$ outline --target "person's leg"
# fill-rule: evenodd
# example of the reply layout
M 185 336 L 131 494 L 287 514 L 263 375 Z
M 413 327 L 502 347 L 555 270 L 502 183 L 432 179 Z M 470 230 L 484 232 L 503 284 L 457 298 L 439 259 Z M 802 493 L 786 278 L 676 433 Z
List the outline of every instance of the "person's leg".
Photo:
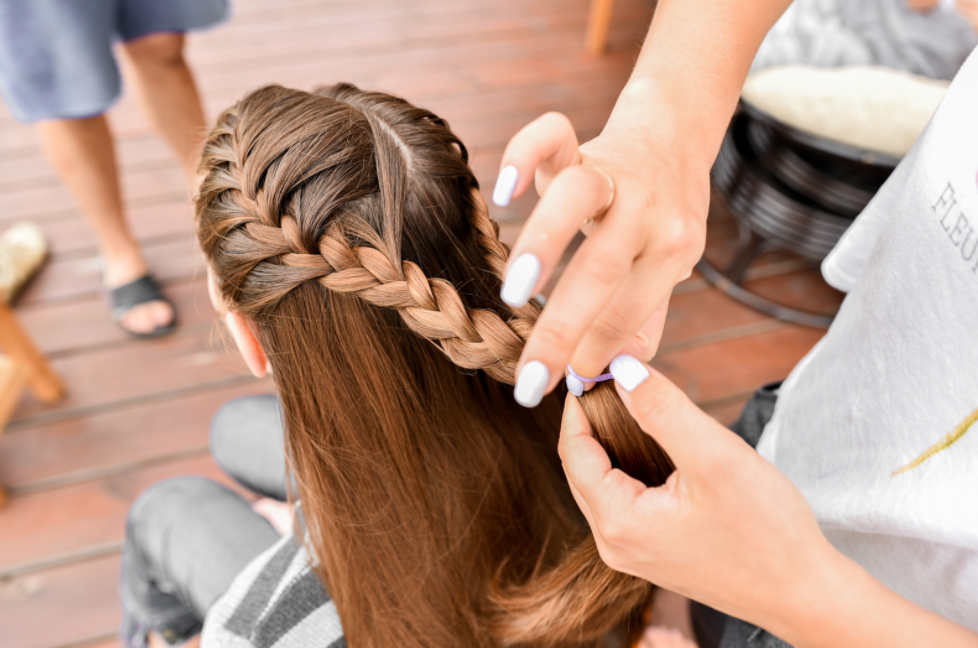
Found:
M 156 129 L 172 149 L 185 173 L 192 193 L 196 187 L 197 166 L 202 142 L 206 132 L 203 109 L 193 75 L 183 55 L 184 35 L 179 33 L 154 33 L 123 43 L 123 49 L 129 64 L 127 79 L 131 81 L 136 90 L 144 110 Z
M 79 207 L 95 230 L 103 265 L 103 281 L 106 288 L 111 289 L 127 284 L 147 274 L 148 270 L 139 248 L 126 223 L 122 202 L 113 139 L 104 115 L 78 119 L 53 119 L 37 122 L 37 130 L 48 158 L 73 196 Z M 172 307 L 164 301 L 152 301 L 134 307 L 121 317 L 120 323 L 125 329 L 137 333 L 148 333 L 171 322 L 175 316 Z
M 244 499 L 217 483 L 198 477 L 183 477 L 160 483 L 147 490 L 132 506 L 127 523 L 127 533 L 123 549 L 120 591 L 124 615 L 120 635 L 123 645 L 132 648 L 144 648 L 150 632 L 155 632 L 171 644 L 198 633 L 208 610 L 227 589 L 238 574 L 255 558 L 280 538 L 264 518 L 255 513 Z
M 284 427 L 281 408 L 278 398 L 272 395 L 261 395 L 235 399 L 222 406 L 212 420 L 210 438 L 211 454 L 215 461 L 226 473 L 245 487 L 261 495 L 283 502 L 287 500 L 287 469 L 284 444 Z

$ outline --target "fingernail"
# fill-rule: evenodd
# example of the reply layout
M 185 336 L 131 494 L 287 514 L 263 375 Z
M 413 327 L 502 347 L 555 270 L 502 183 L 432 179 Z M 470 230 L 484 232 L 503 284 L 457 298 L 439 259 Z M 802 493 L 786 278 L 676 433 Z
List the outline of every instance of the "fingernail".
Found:
M 518 169 L 512 165 L 508 165 L 502 169 L 497 179 L 492 198 L 494 203 L 498 206 L 503 207 L 508 206 L 513 196 L 518 180 Z
M 622 386 L 626 391 L 631 392 L 646 380 L 650 374 L 647 368 L 639 361 L 635 358 L 626 354 L 622 354 L 613 359 L 610 365 L 610 371 L 616 382 Z
M 541 262 L 535 255 L 527 253 L 518 257 L 509 268 L 501 292 L 501 299 L 511 307 L 521 307 L 527 303 L 539 278 L 541 270 Z
M 533 361 L 526 364 L 521 370 L 516 383 L 514 394 L 517 402 L 526 407 L 531 408 L 537 406 L 541 401 L 550 378 L 548 369 L 542 362 Z
M 584 391 L 584 383 L 574 376 L 572 375 L 567 375 L 565 381 L 565 382 L 569 392 L 578 397 L 582 396 Z

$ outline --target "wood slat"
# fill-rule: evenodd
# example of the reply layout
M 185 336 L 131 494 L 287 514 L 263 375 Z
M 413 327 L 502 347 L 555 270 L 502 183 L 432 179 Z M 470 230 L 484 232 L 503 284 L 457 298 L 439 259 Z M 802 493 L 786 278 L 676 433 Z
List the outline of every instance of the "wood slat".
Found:
M 72 352 L 77 352 L 90 347 L 114 344 L 130 343 L 133 339 L 112 320 L 107 299 L 95 296 L 67 301 L 36 301 L 16 309 L 18 318 L 40 348 L 46 353 L 56 357 Z M 182 327 L 192 327 L 216 320 L 202 276 L 195 279 L 172 282 L 163 286 L 163 291 L 174 304 Z
M 179 392 L 191 394 L 194 390 L 249 380 L 249 375 L 242 359 L 232 345 L 226 344 L 215 327 L 206 326 L 183 330 L 164 338 L 148 341 L 132 341 L 124 345 L 97 349 L 82 355 L 73 355 L 55 360 L 51 363 L 64 379 L 68 389 L 66 398 L 56 406 L 45 406 L 28 397 L 22 400 L 14 416 L 13 424 L 36 418 L 43 420 L 60 419 L 147 399 L 156 395 Z
M 688 393 L 691 398 L 702 406 L 752 392 L 765 383 L 784 378 L 798 362 L 824 335 L 824 331 L 797 326 L 785 326 L 769 332 L 694 347 L 660 355 L 654 360 L 655 367 Z
M 46 301 L 62 300 L 99 295 L 103 292 L 100 275 L 100 263 L 97 256 L 89 255 L 78 257 L 66 255 L 48 262 L 26 288 L 18 300 L 18 304 L 25 305 Z M 159 242 L 152 242 L 142 248 L 148 265 L 157 279 L 165 282 L 191 278 L 206 274 L 203 257 L 195 238 L 188 232 L 173 239 L 167 238 Z
M 271 381 L 265 380 L 203 390 L 190 394 L 110 410 L 102 413 L 13 430 L 0 441 L 0 482 L 15 493 L 38 490 L 119 473 L 163 459 L 204 452 L 208 449 L 210 421 L 219 408 L 233 398 L 271 392 Z
M 0 643 L 6 648 L 53 648 L 108 640 L 117 631 L 121 617 L 118 595 L 119 564 L 118 555 L 109 555 L 0 581 Z
M 141 493 L 155 483 L 182 475 L 196 475 L 209 478 L 245 493 L 213 461 L 205 451 L 200 456 L 172 461 L 105 478 L 40 492 L 12 497 L 3 513 L 4 528 L 19 529 L 16 534 L 6 533 L 0 545 L 0 576 L 29 571 L 35 566 L 54 561 L 65 561 L 71 556 L 83 557 L 107 546 L 120 545 L 125 535 L 125 524 L 130 506 Z

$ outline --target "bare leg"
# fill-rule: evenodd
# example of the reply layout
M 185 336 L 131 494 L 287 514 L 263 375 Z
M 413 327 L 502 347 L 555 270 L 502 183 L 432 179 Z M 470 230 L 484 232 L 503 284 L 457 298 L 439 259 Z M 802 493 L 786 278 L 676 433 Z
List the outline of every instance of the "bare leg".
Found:
M 103 263 L 103 280 L 106 288 L 114 288 L 130 282 L 146 274 L 147 268 L 138 246 L 125 221 L 120 190 L 113 140 L 105 116 L 100 116 L 82 119 L 41 121 L 37 124 L 37 129 L 48 157 L 80 208 L 95 230 Z M 121 323 L 126 329 L 139 333 L 147 333 L 170 322 L 175 314 L 166 302 L 156 301 L 134 307 L 122 319 Z
M 167 33 L 156 33 L 125 43 L 123 48 L 127 56 L 129 79 L 135 87 L 144 110 L 156 129 L 173 150 L 187 177 L 191 192 L 195 191 L 200 149 L 206 130 L 201 102 L 192 73 L 183 55 L 184 38 L 183 34 Z

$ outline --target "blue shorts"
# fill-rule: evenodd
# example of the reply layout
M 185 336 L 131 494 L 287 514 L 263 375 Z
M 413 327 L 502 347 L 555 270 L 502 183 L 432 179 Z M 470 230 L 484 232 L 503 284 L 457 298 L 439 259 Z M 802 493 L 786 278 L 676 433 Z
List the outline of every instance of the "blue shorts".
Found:
M 214 26 L 229 16 L 229 0 L 0 0 L 0 94 L 17 121 L 30 122 L 46 119 L 82 118 L 103 113 L 115 102 L 121 92 L 121 78 L 112 50 L 113 42 L 133 40 L 157 32 L 182 32 Z

